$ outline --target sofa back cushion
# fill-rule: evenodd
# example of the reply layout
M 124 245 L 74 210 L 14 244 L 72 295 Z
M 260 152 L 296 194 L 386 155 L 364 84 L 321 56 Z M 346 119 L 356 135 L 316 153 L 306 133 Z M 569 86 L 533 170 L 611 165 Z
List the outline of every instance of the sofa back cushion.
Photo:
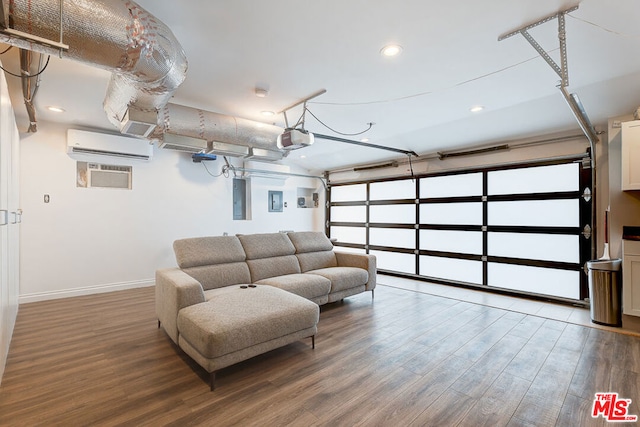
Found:
M 246 255 L 247 262 L 251 275 L 252 283 L 263 279 L 282 275 L 300 273 L 300 266 L 295 255 L 295 248 L 285 233 L 266 233 L 262 234 L 240 235 L 238 236 Z
M 247 260 L 267 258 L 290 255 L 295 254 L 295 248 L 285 233 L 264 233 L 262 234 L 238 235 L 238 238 L 246 255 Z
M 234 236 L 211 236 L 205 237 L 191 238 L 176 240 L 173 245 L 177 263 L 181 269 L 200 266 L 221 264 L 244 261 L 246 257 L 245 253 L 238 237 Z
M 244 261 L 246 257 L 239 239 L 235 236 L 209 236 L 211 237 L 188 238 L 175 241 L 173 245 L 177 263 L 182 270 L 200 282 L 204 290 L 208 290 L 230 285 L 252 282 L 248 266 Z
M 337 267 L 337 260 L 333 251 L 333 245 L 323 232 L 292 232 L 287 234 L 290 240 L 295 247 L 296 253 L 300 266 L 302 272 L 324 268 Z

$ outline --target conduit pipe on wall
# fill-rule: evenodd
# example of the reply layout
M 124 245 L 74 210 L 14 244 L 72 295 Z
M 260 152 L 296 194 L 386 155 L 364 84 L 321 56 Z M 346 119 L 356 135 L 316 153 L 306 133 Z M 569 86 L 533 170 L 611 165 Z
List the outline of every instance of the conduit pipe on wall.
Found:
M 36 132 L 37 130 L 35 106 L 34 105 L 34 100 L 39 83 L 39 74 L 36 78 L 35 83 L 33 80 L 33 76 L 31 76 L 32 64 L 32 51 L 24 49 L 20 49 L 20 66 L 23 96 L 30 123 L 28 130 L 28 132 Z
M 66 51 L 44 44 L 39 44 L 0 32 L 0 41 L 25 49 L 74 60 L 113 72 L 104 102 L 104 108 L 110 121 L 120 128 L 122 118 L 131 104 L 141 111 L 155 111 L 163 108 L 186 76 L 187 62 L 183 49 L 168 27 L 134 2 L 127 0 L 2 0 L 3 11 L 8 15 L 6 21 L 12 29 L 49 40 L 62 38 L 69 47 Z

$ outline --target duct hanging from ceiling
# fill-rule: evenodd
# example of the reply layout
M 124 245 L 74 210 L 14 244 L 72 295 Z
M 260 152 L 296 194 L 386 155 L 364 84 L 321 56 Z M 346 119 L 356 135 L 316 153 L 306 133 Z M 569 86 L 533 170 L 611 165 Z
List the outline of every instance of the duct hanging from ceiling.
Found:
M 0 31 L 0 41 L 25 49 L 78 61 L 113 72 L 104 103 L 104 108 L 110 121 L 117 127 L 121 127 L 121 122 L 130 105 L 141 111 L 156 111 L 163 108 L 186 76 L 187 62 L 183 49 L 168 27 L 134 2 L 122 0 L 2 0 L 4 26 L 8 28 L 46 40 L 59 40 L 68 46 L 67 51 L 45 43 L 38 43 Z
M 169 133 L 177 135 L 182 135 L 207 141 L 212 141 L 277 151 L 276 142 L 278 135 L 282 134 L 283 129 L 277 126 L 193 108 L 175 104 L 169 103 L 159 113 L 159 124 L 153 137 L 162 138 L 162 133 Z
M 39 43 L 0 31 L 0 41 L 28 50 L 70 59 L 110 71 L 112 75 L 104 102 L 104 108 L 110 121 L 124 133 L 162 140 L 164 132 L 179 135 L 266 150 L 283 156 L 276 146 L 277 137 L 284 130 L 280 127 L 174 104 L 167 103 L 186 76 L 187 62 L 183 49 L 167 26 L 134 2 L 127 0 L 2 0 L 5 27 L 48 41 L 60 40 L 51 44 Z M 130 110 L 147 113 L 146 122 L 155 128 L 152 133 L 127 130 L 123 125 Z M 68 45 L 68 49 L 57 47 L 62 44 Z

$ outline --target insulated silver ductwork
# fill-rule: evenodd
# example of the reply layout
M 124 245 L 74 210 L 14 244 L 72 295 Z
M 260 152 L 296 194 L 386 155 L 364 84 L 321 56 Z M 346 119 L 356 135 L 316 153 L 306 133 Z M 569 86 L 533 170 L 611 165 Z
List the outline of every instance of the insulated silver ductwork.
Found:
M 283 128 L 277 126 L 202 110 L 175 104 L 169 103 L 158 114 L 159 122 L 153 137 L 161 139 L 164 132 L 174 135 L 181 135 L 202 140 L 247 147 L 254 149 L 268 150 L 275 153 L 281 153 L 276 146 L 277 137 L 283 133 Z
M 134 106 L 138 111 L 154 112 L 163 108 L 186 76 L 187 62 L 183 49 L 168 27 L 134 2 L 125 0 L 1 0 L 4 15 L 1 21 L 6 28 L 34 36 L 33 40 L 22 38 L 10 32 L 0 32 L 0 41 L 22 48 L 78 61 L 113 72 L 104 103 L 104 108 L 110 121 L 119 128 L 129 106 Z M 67 50 L 48 43 L 47 39 L 68 46 Z
M 284 153 L 276 147 L 277 138 L 283 131 L 281 127 L 168 103 L 174 92 L 186 77 L 187 62 L 183 49 L 168 27 L 134 2 L 127 0 L 1 0 L 0 26 L 12 31 L 0 31 L 0 41 L 28 50 L 70 59 L 113 72 L 104 102 L 104 108 L 110 121 L 124 133 L 162 140 L 165 133 L 197 139 L 207 142 L 221 153 L 228 148 L 230 155 L 276 160 L 282 158 Z

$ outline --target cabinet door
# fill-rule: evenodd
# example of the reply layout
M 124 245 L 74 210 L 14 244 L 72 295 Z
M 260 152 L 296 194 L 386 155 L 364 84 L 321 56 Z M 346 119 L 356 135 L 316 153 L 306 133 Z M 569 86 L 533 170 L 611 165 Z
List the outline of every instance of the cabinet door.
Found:
M 635 121 L 625 122 L 622 125 L 622 190 L 640 190 L 640 119 Z
M 623 240 L 623 313 L 627 315 L 640 316 L 640 242 L 636 241 L 631 241 Z

